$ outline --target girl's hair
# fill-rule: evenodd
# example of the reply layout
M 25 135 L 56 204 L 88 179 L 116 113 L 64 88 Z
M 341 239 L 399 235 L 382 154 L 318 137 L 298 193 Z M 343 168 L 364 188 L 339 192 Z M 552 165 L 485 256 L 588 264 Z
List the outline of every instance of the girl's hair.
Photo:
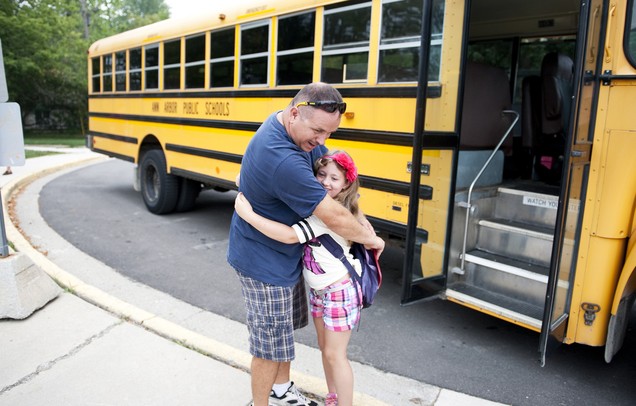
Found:
M 328 153 L 317 160 L 314 165 L 314 173 L 316 174 L 320 168 L 327 166 L 330 162 L 334 162 L 345 176 L 345 186 L 334 199 L 339 202 L 350 211 L 353 215 L 357 215 L 359 210 L 358 201 L 359 196 L 358 192 L 359 186 L 359 180 L 357 174 L 357 169 L 351 157 L 345 151 L 337 150 Z

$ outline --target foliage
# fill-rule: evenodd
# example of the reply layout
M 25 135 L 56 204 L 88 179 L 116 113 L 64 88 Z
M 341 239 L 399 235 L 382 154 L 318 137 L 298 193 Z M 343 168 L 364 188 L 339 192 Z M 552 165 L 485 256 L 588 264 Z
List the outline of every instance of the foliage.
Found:
M 49 117 L 53 111 L 61 122 L 54 122 L 49 124 L 59 127 L 83 128 L 86 120 L 86 107 L 87 72 L 86 51 L 93 40 L 168 18 L 168 9 L 163 0 L 0 0 L 0 39 L 2 46 L 9 97 L 20 105 L 23 118 L 32 113 L 39 117 Z

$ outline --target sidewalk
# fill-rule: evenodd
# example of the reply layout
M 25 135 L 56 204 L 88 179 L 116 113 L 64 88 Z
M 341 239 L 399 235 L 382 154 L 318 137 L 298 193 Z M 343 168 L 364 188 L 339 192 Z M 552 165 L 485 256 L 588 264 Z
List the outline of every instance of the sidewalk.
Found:
M 84 165 L 103 161 L 107 158 L 84 149 L 64 149 L 65 153 L 29 159 L 24 167 L 12 167 L 13 175 L 0 176 L 7 238 L 22 253 L 54 279 L 65 289 L 58 297 L 24 320 L 0 320 L 0 405 L 75 405 L 98 404 L 125 405 L 213 405 L 243 406 L 250 401 L 249 354 L 247 348 L 247 331 L 244 325 L 195 307 L 126 278 L 104 264 L 77 250 L 47 226 L 38 211 L 39 189 L 53 178 Z M 353 363 L 356 385 L 355 404 L 359 406 L 387 405 L 484 406 L 495 403 L 380 371 L 370 366 Z M 292 378 L 302 390 L 316 398 L 326 394 L 319 352 L 311 347 L 297 345 L 297 360 L 292 363 Z M 8 218 L 7 206 L 12 194 L 19 192 L 15 207 L 21 233 Z

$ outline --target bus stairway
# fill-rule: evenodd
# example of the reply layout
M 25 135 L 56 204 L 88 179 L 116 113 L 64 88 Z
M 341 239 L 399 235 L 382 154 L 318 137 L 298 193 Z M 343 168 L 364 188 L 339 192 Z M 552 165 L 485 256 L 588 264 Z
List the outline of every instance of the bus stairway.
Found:
M 523 188 L 514 186 L 491 188 L 490 192 L 478 194 L 472 204 L 476 209 L 471 213 L 470 245 L 466 248 L 463 273 L 454 268 L 455 274 L 451 273 L 446 296 L 484 309 L 496 315 L 515 320 L 540 330 L 547 285 L 555 222 L 558 190 L 550 188 L 537 189 L 525 184 Z

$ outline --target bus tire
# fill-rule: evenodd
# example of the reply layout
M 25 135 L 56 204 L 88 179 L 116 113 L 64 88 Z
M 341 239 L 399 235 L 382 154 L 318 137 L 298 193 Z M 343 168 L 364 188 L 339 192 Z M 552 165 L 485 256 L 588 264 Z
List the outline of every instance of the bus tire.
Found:
M 195 204 L 196 200 L 199 195 L 201 191 L 202 187 L 201 183 L 190 179 L 184 178 L 180 178 L 179 196 L 176 204 L 175 211 L 178 212 L 186 212 L 192 210 Z
M 144 202 L 148 210 L 155 214 L 166 214 L 171 212 L 175 209 L 179 195 L 179 177 L 168 174 L 165 156 L 161 150 L 157 149 L 152 149 L 143 154 L 140 167 L 140 175 L 141 191 Z

